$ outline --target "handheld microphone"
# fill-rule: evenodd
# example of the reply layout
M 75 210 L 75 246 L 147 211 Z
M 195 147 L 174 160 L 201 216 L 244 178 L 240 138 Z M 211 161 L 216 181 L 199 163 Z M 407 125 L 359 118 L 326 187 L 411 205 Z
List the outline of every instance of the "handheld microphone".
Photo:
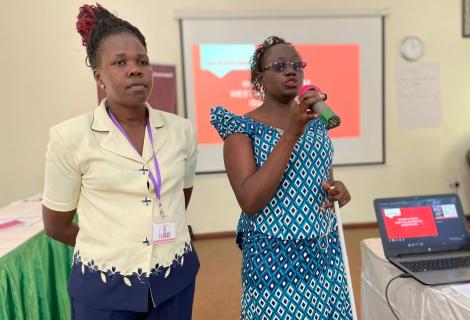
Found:
M 319 116 L 320 120 L 325 124 L 328 129 L 331 129 L 339 126 L 341 122 L 340 117 L 334 113 L 326 103 L 322 100 L 315 103 L 311 107 Z M 299 96 L 306 92 L 311 90 L 316 91 L 320 93 L 323 93 L 319 87 L 312 85 L 305 85 L 299 89 L 298 96 Z

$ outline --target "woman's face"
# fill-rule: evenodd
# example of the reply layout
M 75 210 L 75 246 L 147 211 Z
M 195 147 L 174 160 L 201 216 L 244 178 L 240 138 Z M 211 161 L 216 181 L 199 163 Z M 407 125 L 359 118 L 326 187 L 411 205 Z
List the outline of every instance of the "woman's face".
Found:
M 144 105 L 151 92 L 153 83 L 153 72 L 151 68 L 145 47 L 142 44 L 133 34 L 125 32 L 106 37 L 102 42 L 98 50 L 98 57 L 99 65 L 94 71 L 94 76 L 99 86 L 104 85 L 106 94 L 111 105 L 119 104 L 119 105 L 131 107 Z
M 279 101 L 289 101 L 296 96 L 299 89 L 303 84 L 303 68 L 295 70 L 292 64 L 282 64 L 282 62 L 298 62 L 302 60 L 299 54 L 292 45 L 286 44 L 277 44 L 267 50 L 261 62 L 262 71 L 260 77 L 260 79 L 265 91 L 265 99 L 269 97 Z M 284 70 L 279 70 L 279 65 L 284 66 Z M 275 65 L 273 67 L 272 63 L 276 63 L 281 61 L 281 64 Z

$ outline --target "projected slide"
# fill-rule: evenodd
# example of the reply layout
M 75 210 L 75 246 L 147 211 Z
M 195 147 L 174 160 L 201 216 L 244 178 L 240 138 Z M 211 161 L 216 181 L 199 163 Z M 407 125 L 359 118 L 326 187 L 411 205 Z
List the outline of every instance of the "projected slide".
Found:
M 250 81 L 250 59 L 257 45 L 269 36 L 278 36 L 294 44 L 302 57 L 308 64 L 304 72 L 304 84 L 316 85 L 328 94 L 327 104 L 341 117 L 341 125 L 329 131 L 335 150 L 333 165 L 381 164 L 385 162 L 384 113 L 384 37 L 382 14 L 362 15 L 317 16 L 308 14 L 279 16 L 261 13 L 239 13 L 229 18 L 212 14 L 195 17 L 191 15 L 180 16 L 181 46 L 183 61 L 184 102 L 185 114 L 193 123 L 198 135 L 199 149 L 196 172 L 201 173 L 221 172 L 225 170 L 223 159 L 223 143 L 210 123 L 210 107 L 222 105 L 235 114 L 242 115 L 259 106 L 260 102 L 252 96 Z
M 249 61 L 255 49 L 255 44 L 197 44 L 192 46 L 192 57 L 196 127 L 200 145 L 220 144 L 221 140 L 214 128 L 207 123 L 207 116 L 212 106 L 222 105 L 234 113 L 242 115 L 259 106 L 261 101 L 253 97 L 250 82 L 250 70 Z M 360 47 L 356 44 L 296 44 L 296 48 L 307 63 L 307 67 L 304 72 L 304 84 L 313 84 L 319 87 L 328 94 L 327 104 L 343 119 L 341 126 L 329 132 L 332 138 L 358 138 L 361 134 L 360 111 Z
M 435 222 L 433 208 L 430 206 L 426 206 L 422 207 L 396 208 L 383 209 L 383 216 L 388 239 L 407 238 L 430 237 L 438 236 L 438 230 Z

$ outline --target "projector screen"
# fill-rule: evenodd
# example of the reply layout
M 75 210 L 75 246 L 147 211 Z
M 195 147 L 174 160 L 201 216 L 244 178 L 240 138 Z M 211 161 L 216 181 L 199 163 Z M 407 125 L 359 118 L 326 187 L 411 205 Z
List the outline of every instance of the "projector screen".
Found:
M 383 16 L 378 14 L 334 15 L 295 15 L 277 16 L 270 14 L 253 14 L 210 15 L 185 13 L 179 16 L 181 33 L 186 116 L 194 123 L 199 143 L 198 173 L 224 172 L 223 153 L 223 142 L 209 122 L 211 106 L 222 106 L 236 114 L 242 115 L 257 107 L 262 102 L 253 97 L 250 85 L 250 73 L 249 60 L 255 49 L 267 36 L 276 35 L 294 44 L 302 57 L 308 64 L 304 72 L 304 84 L 314 84 L 328 94 L 327 104 L 342 118 L 341 126 L 328 131 L 335 147 L 334 165 L 356 165 L 384 163 L 383 46 Z

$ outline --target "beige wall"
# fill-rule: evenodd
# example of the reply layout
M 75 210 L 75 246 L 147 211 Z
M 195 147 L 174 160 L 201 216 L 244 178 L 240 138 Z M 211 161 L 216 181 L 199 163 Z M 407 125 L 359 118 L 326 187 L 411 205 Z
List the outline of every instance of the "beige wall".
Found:
M 470 38 L 461 37 L 461 0 L 438 1 L 418 0 L 369 0 L 341 1 L 299 0 L 295 2 L 272 0 L 236 0 L 179 0 L 175 1 L 147 0 L 134 1 L 116 0 L 103 0 L 103 5 L 139 27 L 147 38 L 151 62 L 177 65 L 179 79 L 178 100 L 182 101 L 181 71 L 178 24 L 174 17 L 174 11 L 251 11 L 255 10 L 284 11 L 303 9 L 307 11 L 324 10 L 390 9 L 390 14 L 386 19 L 385 58 L 386 90 L 386 165 L 343 167 L 335 168 L 335 176 L 349 186 L 353 199 L 343 211 L 343 221 L 349 223 L 371 222 L 375 220 L 371 201 L 376 197 L 450 192 L 449 182 L 456 180 L 462 184 L 459 190 L 466 212 L 470 212 L 470 170 L 464 160 L 465 151 L 470 147 L 469 107 L 470 103 Z M 3 150 L 1 158 L 0 205 L 42 190 L 44 156 L 49 126 L 67 118 L 95 109 L 96 94 L 91 72 L 84 64 L 85 50 L 74 27 L 80 1 L 61 1 L 57 0 L 33 1 L 19 0 L 4 2 L 0 11 L 1 59 L 1 109 L 0 143 Z M 426 47 L 425 56 L 418 62 L 438 62 L 441 67 L 441 91 L 443 110 L 443 123 L 437 128 L 409 130 L 400 129 L 397 124 L 395 73 L 396 64 L 402 62 L 398 51 L 400 40 L 409 35 L 418 35 L 424 40 Z M 197 176 L 192 202 L 189 209 L 189 221 L 196 233 L 203 233 L 233 230 L 240 211 L 224 174 Z

